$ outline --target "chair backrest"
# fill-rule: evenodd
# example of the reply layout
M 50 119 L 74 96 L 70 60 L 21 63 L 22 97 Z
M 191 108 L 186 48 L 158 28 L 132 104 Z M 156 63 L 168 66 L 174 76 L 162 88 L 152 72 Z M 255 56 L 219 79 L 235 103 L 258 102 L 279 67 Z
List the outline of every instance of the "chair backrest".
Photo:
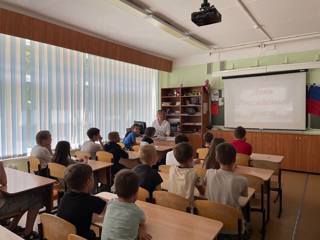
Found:
M 250 155 L 238 153 L 236 155 L 236 164 L 245 166 L 249 166 Z
M 74 225 L 70 223 L 63 219 L 51 214 L 50 214 L 45 213 L 40 215 L 40 218 L 42 223 L 43 231 L 43 235 L 44 239 L 51 240 L 60 240 L 67 239 L 69 234 L 76 234 L 76 229 Z
M 80 159 L 89 158 L 91 158 L 91 154 L 89 152 L 81 151 L 76 151 L 75 154 L 76 157 Z
M 160 165 L 159 167 L 159 171 L 165 173 L 169 173 L 170 167 L 172 166 L 168 165 Z
M 30 173 L 34 173 L 39 171 L 40 169 L 40 160 L 37 158 L 33 156 L 29 156 L 28 159 L 28 172 Z
M 154 191 L 153 193 L 153 197 L 156 205 L 157 204 L 166 207 L 182 211 L 186 212 L 190 212 L 190 204 L 189 200 L 182 197 L 178 195 L 164 191 Z
M 125 145 L 121 142 L 116 143 L 123 149 L 124 147 L 125 149 Z
M 220 221 L 223 223 L 223 232 L 227 232 L 229 233 L 242 235 L 242 217 L 241 210 L 230 206 L 213 202 L 209 202 L 208 200 L 196 200 L 194 203 L 195 211 L 198 215 Z
M 99 151 L 97 152 L 96 153 L 96 158 L 98 161 L 109 162 L 107 163 L 112 163 L 113 157 L 114 156 L 110 153 L 105 151 Z
M 140 151 L 140 145 L 134 145 L 132 148 L 133 151 L 138 152 Z
M 139 187 L 137 199 L 141 201 L 149 202 L 150 200 L 150 196 L 149 191 L 148 191 L 145 189 L 141 187 Z
M 50 176 L 58 179 L 64 179 L 64 173 L 66 169 L 66 166 L 62 165 L 63 164 L 53 163 L 49 162 L 48 164 L 49 172 Z
M 196 151 L 198 158 L 203 160 L 204 159 L 205 159 L 208 153 L 209 149 L 207 148 L 198 148 Z
M 75 234 L 69 234 L 68 236 L 68 240 L 86 240 L 86 239 Z
M 260 193 L 263 189 L 264 184 L 264 180 L 263 179 L 259 177 L 246 174 L 240 174 L 245 177 L 248 181 L 248 187 L 254 188 L 257 194 L 258 192 Z
M 198 177 L 203 178 L 205 177 L 207 169 L 200 167 L 194 167 L 194 170 Z

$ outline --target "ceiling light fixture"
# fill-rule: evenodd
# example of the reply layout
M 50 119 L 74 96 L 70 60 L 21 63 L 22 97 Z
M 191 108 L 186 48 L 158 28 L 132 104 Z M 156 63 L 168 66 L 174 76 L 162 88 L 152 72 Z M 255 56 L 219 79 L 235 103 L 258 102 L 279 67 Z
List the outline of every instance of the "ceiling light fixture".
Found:
M 139 17 L 143 17 L 145 19 L 154 26 L 169 34 L 174 37 L 187 43 L 195 47 L 199 48 L 203 50 L 209 50 L 212 48 L 201 41 L 191 36 L 189 36 L 189 33 L 186 33 L 178 29 L 160 18 L 153 15 L 152 13 L 153 12 L 148 9 L 142 9 L 137 6 L 126 0 L 109 0 L 112 4 L 127 12 L 137 16 Z

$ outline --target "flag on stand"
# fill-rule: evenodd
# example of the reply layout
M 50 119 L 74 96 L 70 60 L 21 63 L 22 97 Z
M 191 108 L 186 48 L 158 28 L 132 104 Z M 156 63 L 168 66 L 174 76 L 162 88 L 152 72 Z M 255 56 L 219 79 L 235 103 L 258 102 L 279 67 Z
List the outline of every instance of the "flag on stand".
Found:
M 307 112 L 316 115 L 320 115 L 320 86 L 312 85 L 309 88 L 307 96 Z

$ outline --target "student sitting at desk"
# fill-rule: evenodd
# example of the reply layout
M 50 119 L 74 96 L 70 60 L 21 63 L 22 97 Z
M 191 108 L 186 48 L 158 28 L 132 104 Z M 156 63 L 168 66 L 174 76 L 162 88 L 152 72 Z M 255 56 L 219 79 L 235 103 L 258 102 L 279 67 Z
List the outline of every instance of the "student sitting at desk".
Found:
M 145 232 L 145 217 L 144 213 L 135 203 L 137 197 L 139 186 L 139 179 L 138 175 L 131 170 L 122 170 L 118 172 L 115 178 L 115 189 L 118 199 L 113 199 L 109 201 L 103 224 L 102 231 L 102 235 L 101 240 L 118 239 L 132 239 L 150 240 L 152 237 Z
M 154 127 L 149 127 L 147 128 L 146 128 L 144 136 L 141 141 L 140 144 L 141 146 L 147 144 L 153 144 L 154 142 L 152 138 L 154 137 L 156 130 Z
M 76 227 L 77 234 L 89 240 L 96 240 L 96 236 L 94 232 L 90 228 L 94 214 L 102 214 L 104 211 L 106 206 L 106 202 L 98 197 L 90 195 L 90 193 L 94 186 L 94 182 L 92 169 L 89 165 L 85 164 L 78 163 L 69 166 L 66 171 L 64 179 L 68 187 L 68 191 L 63 197 L 59 206 L 57 215 L 62 218 L 71 223 Z
M 246 133 L 246 129 L 240 126 L 234 130 L 234 134 L 235 138 L 231 143 L 234 147 L 236 149 L 237 153 L 249 155 L 253 154 L 252 153 L 252 146 L 248 143 L 246 141 L 246 137 L 245 139 Z
M 12 231 L 16 231 L 20 220 L 24 213 L 27 212 L 27 218 L 25 228 L 19 235 L 25 239 L 34 239 L 37 237 L 35 233 L 33 233 L 33 227 L 40 208 L 42 207 L 42 195 L 37 192 L 27 191 L 29 192 L 23 192 L 19 194 L 12 196 L 5 196 L 0 193 L 0 216 L 4 216 L 17 213 L 20 213 L 20 215 L 14 217 L 9 226 L 8 229 Z M 0 162 L 0 188 L 7 186 L 7 179 L 5 171 L 2 162 Z
M 110 132 L 108 135 L 109 142 L 104 145 L 103 149 L 108 152 L 110 152 L 113 156 L 113 166 L 112 164 L 111 169 L 112 175 L 114 175 L 119 171 L 126 167 L 119 163 L 119 162 L 121 158 L 126 159 L 129 157 L 127 152 L 122 149 L 118 142 L 120 142 L 120 137 L 118 132 Z
M 127 134 L 123 141 L 123 143 L 128 150 L 132 150 L 131 149 L 133 145 L 137 145 L 136 141 L 136 137 L 140 134 L 140 125 L 138 124 L 133 124 L 133 127 L 132 125 L 130 133 Z
M 179 163 L 174 156 L 174 150 L 170 150 L 172 151 L 167 152 L 166 157 L 166 165 L 174 165 L 178 166 L 179 164 Z M 183 134 L 180 134 L 175 137 L 175 143 L 176 145 L 183 142 L 189 142 L 189 140 L 187 136 Z
M 150 195 L 151 195 L 154 190 L 160 190 L 161 188 L 161 184 L 163 181 L 160 175 L 157 170 L 156 170 L 151 167 L 157 163 L 157 153 L 155 148 L 153 145 L 147 144 L 149 145 L 143 145 L 140 149 L 140 160 L 142 163 L 133 169 L 135 173 L 139 176 L 139 185 L 143 188 L 149 191 Z
M 216 148 L 220 143 L 224 143 L 226 141 L 222 138 L 214 138 L 211 143 L 208 153 L 203 164 L 203 167 L 206 169 L 218 169 L 220 168 L 220 164 L 219 163 L 216 159 Z
M 206 194 L 209 201 L 217 202 L 217 203 L 229 205 L 233 207 L 240 208 L 239 201 L 238 201 L 240 196 L 248 196 L 248 183 L 246 178 L 242 176 L 237 175 L 233 173 L 235 165 L 236 157 L 236 151 L 234 147 L 230 144 L 226 143 L 222 143 L 217 146 L 216 151 L 216 156 L 218 161 L 220 165 L 220 169 L 208 169 L 205 176 Z
M 204 194 L 204 189 L 202 185 L 202 182 L 200 178 L 194 170 L 193 165 L 193 151 L 192 146 L 188 143 L 184 142 L 178 144 L 174 149 L 174 155 L 176 159 L 179 163 L 179 166 L 171 166 L 169 170 L 169 179 L 168 192 L 170 192 L 181 196 L 187 199 L 192 203 L 194 199 L 194 190 L 196 186 L 201 195 Z
M 201 146 L 204 148 L 209 148 L 214 137 L 212 133 L 211 132 L 207 132 L 203 135 L 203 139 L 205 143 Z
M 91 154 L 91 158 L 94 159 L 95 159 L 95 155 L 97 151 L 102 150 L 103 146 L 102 139 L 103 139 L 100 134 L 100 130 L 97 128 L 91 128 L 87 130 L 87 135 L 89 139 L 88 141 L 84 142 L 82 146 L 81 147 L 81 151 L 88 152 Z M 99 140 L 99 144 L 95 143 Z
M 68 166 L 71 164 L 77 163 L 75 161 L 71 159 L 71 152 L 70 154 L 71 147 L 69 142 L 65 141 L 59 141 L 56 146 L 54 156 L 53 154 L 52 162 L 64 165 L 64 166 Z
M 36 141 L 37 145 L 34 146 L 31 151 L 31 156 L 33 156 L 39 159 L 40 163 L 40 170 L 39 175 L 43 176 L 47 176 L 48 174 L 48 162 L 51 162 L 53 156 L 51 147 L 52 139 L 51 134 L 49 131 L 43 130 L 37 133 L 36 137 Z

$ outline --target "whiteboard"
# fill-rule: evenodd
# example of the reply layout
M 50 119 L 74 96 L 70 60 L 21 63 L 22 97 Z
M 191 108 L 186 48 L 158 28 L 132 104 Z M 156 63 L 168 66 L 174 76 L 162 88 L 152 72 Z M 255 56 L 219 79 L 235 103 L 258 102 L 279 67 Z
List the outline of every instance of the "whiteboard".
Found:
M 233 128 L 238 126 L 242 126 L 248 128 L 273 129 L 305 130 L 306 126 L 306 72 L 295 72 L 293 73 L 271 75 L 252 76 L 228 78 L 224 80 L 225 108 L 225 127 L 229 127 Z

